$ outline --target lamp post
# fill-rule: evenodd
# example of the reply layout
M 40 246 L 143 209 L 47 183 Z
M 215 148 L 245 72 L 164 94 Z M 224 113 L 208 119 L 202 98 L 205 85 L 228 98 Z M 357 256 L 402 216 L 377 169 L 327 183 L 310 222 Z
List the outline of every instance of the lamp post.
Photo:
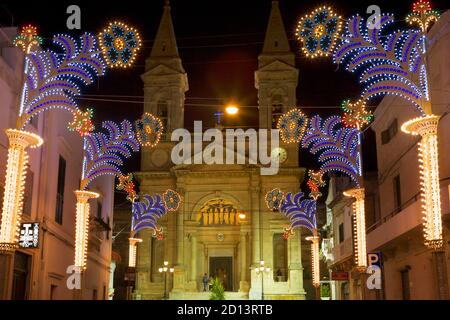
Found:
M 260 266 L 255 268 L 255 271 L 258 276 L 261 272 L 261 278 L 262 280 L 261 285 L 262 283 L 261 294 L 261 300 L 264 300 L 264 273 L 270 274 L 271 268 L 265 266 L 265 262 L 264 261 L 260 261 Z
M 175 268 L 171 267 L 169 269 L 168 265 L 169 265 L 168 261 L 164 261 L 164 266 L 160 268 L 159 267 L 159 272 L 162 273 L 164 273 L 164 295 L 163 299 L 166 300 L 167 300 L 167 275 L 168 273 L 173 274 Z

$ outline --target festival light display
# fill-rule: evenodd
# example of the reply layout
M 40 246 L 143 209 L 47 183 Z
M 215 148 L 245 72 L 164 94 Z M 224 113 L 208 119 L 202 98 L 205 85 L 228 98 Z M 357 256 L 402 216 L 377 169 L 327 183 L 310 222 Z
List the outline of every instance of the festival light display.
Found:
M 363 100 L 380 95 L 396 95 L 411 102 L 421 112 L 421 117 L 407 122 L 402 125 L 402 131 L 423 137 L 419 148 L 420 167 L 420 176 L 422 187 L 422 211 L 424 219 L 424 233 L 426 245 L 438 250 L 443 242 L 441 227 L 442 223 L 438 162 L 437 136 L 438 116 L 432 114 L 427 65 L 427 45 L 426 32 L 431 22 L 437 20 L 438 16 L 427 1 L 418 1 L 414 5 L 412 14 L 407 17 L 407 22 L 419 24 L 421 30 L 402 30 L 384 34 L 385 29 L 395 21 L 392 15 L 382 15 L 380 19 L 380 29 L 368 29 L 361 16 L 355 16 L 349 19 L 346 24 L 346 31 L 341 42 L 334 52 L 334 59 L 336 63 L 346 63 L 346 69 L 352 72 L 359 70 L 362 74 L 359 80 L 367 85 L 362 94 Z
M 133 214 L 132 219 L 132 233 L 136 233 L 144 229 L 149 229 L 153 230 L 153 236 L 157 238 L 162 240 L 163 232 L 162 227 L 158 227 L 157 224 L 158 220 L 162 218 L 168 212 L 163 201 L 162 196 L 158 194 L 154 196 L 146 195 L 143 196 L 143 200 L 138 202 L 134 202 L 132 206 L 132 210 Z
M 37 28 L 32 25 L 27 25 L 21 28 L 21 32 L 14 38 L 13 42 L 14 46 L 18 47 L 26 54 L 30 54 L 34 49 L 39 48 L 39 46 L 43 44 L 43 39 L 38 35 Z
M 361 271 L 366 266 L 366 253 L 364 209 L 364 191 L 362 173 L 362 164 L 360 144 L 361 124 L 357 125 L 358 129 L 350 127 L 345 127 L 339 116 L 333 116 L 323 121 L 320 116 L 314 116 L 310 123 L 310 126 L 302 142 L 303 147 L 308 148 L 308 146 L 313 154 L 320 154 L 318 159 L 321 164 L 320 171 L 324 173 L 329 172 L 341 172 L 350 177 L 353 182 L 357 186 L 357 190 L 362 190 L 355 199 L 353 210 L 354 219 L 359 222 L 355 226 L 355 239 L 357 243 L 354 249 L 355 261 L 357 261 L 357 266 Z M 353 198 L 355 194 L 350 190 L 343 194 Z
M 344 192 L 344 195 L 356 199 L 353 203 L 354 235 L 354 239 L 355 263 L 357 268 L 362 272 L 364 272 L 367 265 L 367 251 L 366 234 L 365 211 L 365 204 L 364 200 L 365 196 L 365 188 L 354 188 L 356 189 L 351 189 Z
M 135 238 L 131 237 L 133 238 L 129 238 L 129 262 L 128 266 L 133 268 L 136 267 L 137 251 L 137 245 L 138 243 L 142 243 L 143 240 L 139 238 Z
M 99 132 L 86 136 L 84 146 L 85 155 L 83 163 L 82 178 L 80 186 L 80 190 L 85 190 L 92 181 L 100 176 L 105 175 L 121 176 L 121 171 L 120 167 L 123 163 L 122 158 L 127 158 L 131 156 L 131 151 L 135 152 L 139 151 L 139 144 L 135 137 L 131 123 L 126 120 L 121 122 L 120 126 L 113 122 L 109 121 L 103 122 L 102 127 L 107 130 L 108 135 Z
M 429 92 L 425 62 L 425 36 L 418 30 L 406 30 L 385 34 L 384 30 L 394 22 L 394 17 L 390 15 L 381 15 L 378 28 L 369 29 L 367 24 L 361 16 L 357 15 L 348 19 L 341 41 L 334 51 L 334 62 L 344 66 L 349 72 L 361 72 L 360 81 L 366 86 L 362 94 L 362 100 L 368 100 L 379 95 L 394 95 L 403 97 L 415 105 L 422 114 L 430 112 Z
M 18 246 L 19 230 L 23 206 L 24 185 L 26 177 L 26 171 L 28 160 L 27 148 L 33 148 L 41 146 L 44 141 L 38 136 L 32 133 L 11 129 L 5 131 L 9 141 L 9 143 L 4 194 L 2 212 L 2 217 L 0 229 L 0 252 L 10 252 L 15 250 Z
M 97 193 L 88 191 L 83 191 L 79 190 L 74 192 L 77 198 L 76 213 L 75 244 L 75 254 L 74 265 L 82 271 L 86 269 L 87 255 L 87 247 L 88 241 L 90 206 L 88 202 L 91 199 L 95 199 L 101 196 Z
M 163 131 L 163 125 L 160 119 L 149 113 L 144 113 L 141 119 L 140 119 L 135 122 L 136 130 L 136 136 L 141 146 L 146 147 L 155 147 L 159 142 L 161 138 Z
M 101 51 L 106 62 L 110 68 L 128 68 L 133 64 L 141 47 L 142 43 L 139 33 L 137 30 L 121 22 L 116 21 L 110 23 L 98 37 Z
M 94 125 L 92 121 L 93 113 L 93 109 L 88 108 L 86 111 L 82 111 L 78 109 L 76 109 L 73 113 L 73 120 L 68 125 L 68 129 L 71 131 L 76 131 L 83 137 L 88 135 L 95 129 Z
M 402 125 L 402 131 L 409 134 L 416 135 L 420 135 L 422 138 L 419 144 L 419 153 L 421 192 L 425 245 L 435 250 L 443 249 L 444 243 L 442 225 L 441 203 L 440 194 L 439 172 L 438 157 L 438 147 L 437 130 L 440 116 L 429 115 L 431 116 L 422 117 L 410 120 Z
M 174 211 L 178 210 L 179 207 L 181 202 L 181 197 L 176 191 L 169 189 L 165 191 L 162 197 L 164 204 L 165 207 L 167 211 Z
M 406 16 L 406 21 L 411 25 L 415 25 L 419 26 L 422 32 L 425 33 L 433 22 L 438 21 L 440 14 L 438 10 L 433 10 L 429 1 L 419 0 L 413 4 L 413 12 Z
M 303 137 L 307 128 L 308 124 L 308 120 L 306 116 L 305 116 L 300 109 L 292 109 L 280 117 L 277 124 L 277 129 L 279 129 L 282 141 L 286 143 L 299 143 Z
M 125 191 L 127 194 L 127 200 L 133 203 L 138 197 L 138 196 L 135 190 L 135 185 L 133 181 L 133 176 L 131 173 L 127 175 L 121 175 L 120 174 L 118 178 L 119 182 L 116 187 L 117 190 Z
M 317 201 L 317 200 L 322 194 L 319 190 L 320 187 L 324 187 L 325 186 L 325 182 L 323 179 L 323 172 L 319 170 L 317 172 L 309 169 L 308 174 L 309 178 L 307 182 L 307 184 L 310 190 L 310 197 Z
M 265 202 L 268 209 L 272 211 L 278 211 L 284 200 L 284 192 L 283 192 L 278 188 L 276 188 L 266 193 Z
M 304 227 L 313 233 L 315 233 L 317 229 L 316 208 L 316 201 L 312 199 L 304 199 L 304 193 L 300 192 L 294 195 L 291 193 L 287 193 L 286 197 L 282 203 L 279 209 L 280 213 L 284 215 L 288 219 L 290 223 L 289 227 L 285 229 L 284 237 L 287 239 L 291 235 L 293 235 L 295 227 L 296 228 Z
M 342 121 L 345 127 L 351 128 L 355 128 L 361 130 L 364 126 L 369 124 L 373 119 L 373 114 L 368 110 L 366 104 L 366 100 L 360 99 L 353 103 L 348 100 L 343 101 L 341 105 L 342 111 L 343 109 L 343 114 Z
M 81 230 L 85 227 L 86 233 L 89 225 L 89 205 L 88 200 L 97 197 L 93 196 L 89 197 L 85 195 L 96 194 L 85 190 L 96 178 L 105 175 L 112 175 L 119 178 L 123 176 L 120 167 L 123 163 L 122 158 L 127 158 L 131 156 L 131 151 L 137 152 L 139 149 L 139 144 L 135 138 L 132 126 L 129 121 L 125 120 L 119 125 L 110 121 L 103 122 L 102 127 L 109 133 L 98 132 L 90 134 L 84 137 L 84 155 L 81 180 L 80 185 L 80 190 L 76 191 L 77 197 L 77 209 L 76 232 L 77 236 L 75 262 L 83 265 L 76 265 L 84 268 L 86 267 L 82 254 L 86 250 L 88 241 L 88 236 L 82 236 Z
M 311 241 L 311 253 L 312 275 L 312 283 L 315 288 L 319 288 L 320 286 L 320 251 L 319 244 L 320 238 L 316 233 L 315 235 L 308 237 L 304 238 L 308 241 Z
M 340 17 L 329 7 L 324 6 L 318 8 L 311 13 L 301 18 L 298 24 L 296 31 L 297 39 L 301 42 L 303 53 L 308 57 L 312 58 L 325 56 L 329 56 L 333 50 L 342 30 L 342 22 Z
M 296 194 L 288 193 L 279 210 L 290 222 L 290 226 L 286 228 L 283 237 L 287 239 L 294 234 L 296 228 L 305 228 L 311 232 L 312 236 L 305 239 L 312 241 L 311 247 L 312 269 L 313 284 L 316 288 L 320 286 L 320 262 L 319 243 L 320 237 L 318 236 L 316 210 L 316 201 L 312 199 L 304 199 L 304 193 L 300 192 Z
M 18 121 L 17 128 L 23 130 L 26 124 L 36 115 L 46 110 L 55 109 L 64 109 L 74 114 L 78 109 L 74 97 L 80 94 L 81 90 L 81 84 L 88 85 L 94 81 L 94 76 L 100 76 L 104 74 L 105 70 L 105 66 L 97 47 L 95 37 L 88 32 L 80 37 L 80 44 L 71 37 L 66 35 L 58 35 L 54 37 L 53 43 L 62 49 L 62 53 L 54 51 L 39 51 L 33 52 L 26 57 L 26 61 L 27 67 L 25 71 L 25 77 Z
M 31 118 L 44 111 L 52 109 L 63 109 L 73 113 L 78 112 L 77 106 L 73 98 L 80 94 L 81 84 L 92 84 L 94 76 L 104 75 L 105 66 L 96 46 L 95 36 L 87 33 L 81 36 L 79 43 L 69 36 L 65 35 L 58 35 L 53 38 L 53 42 L 63 52 L 37 50 L 33 52 L 34 47 L 41 43 L 37 36 L 36 29 L 32 27 L 25 27 L 21 35 L 16 38 L 15 44 L 21 47 L 27 55 L 25 59 L 25 74 L 19 108 L 19 116 L 17 120 L 17 130 L 7 129 L 10 147 L 8 151 L 8 160 L 2 218 L 2 234 L 0 242 L 8 243 L 11 248 L 15 248 L 16 236 L 12 236 L 11 230 L 19 223 L 22 211 L 23 185 L 25 178 L 25 168 L 27 161 L 26 147 L 38 147 L 43 143 L 41 138 L 33 134 L 23 131 Z
M 309 128 L 303 139 L 302 144 L 303 148 L 309 148 L 311 153 L 316 154 L 320 154 L 318 159 L 321 164 L 321 171 L 324 173 L 335 171 L 341 172 L 347 175 L 358 185 L 360 184 L 361 170 L 361 161 L 358 147 L 359 145 L 359 130 L 351 128 L 347 128 L 343 127 L 340 116 L 333 116 L 323 120 L 320 116 L 316 115 L 311 119 Z

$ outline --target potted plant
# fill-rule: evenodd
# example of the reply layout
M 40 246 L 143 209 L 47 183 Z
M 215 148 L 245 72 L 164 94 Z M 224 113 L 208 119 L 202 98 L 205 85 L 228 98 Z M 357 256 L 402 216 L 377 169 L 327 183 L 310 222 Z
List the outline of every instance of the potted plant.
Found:
M 330 289 L 330 285 L 328 284 L 322 284 L 320 288 L 321 298 L 321 300 L 330 300 L 331 298 Z
M 215 278 L 212 283 L 210 300 L 225 300 L 225 291 L 223 286 L 221 282 L 218 278 Z

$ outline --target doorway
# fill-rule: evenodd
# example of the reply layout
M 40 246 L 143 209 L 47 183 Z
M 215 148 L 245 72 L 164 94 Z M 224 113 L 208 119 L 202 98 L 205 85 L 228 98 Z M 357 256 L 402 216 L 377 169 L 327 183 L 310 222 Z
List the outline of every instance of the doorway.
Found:
M 12 300 L 28 300 L 28 287 L 30 272 L 31 260 L 29 255 L 16 251 L 18 252 L 15 253 L 14 262 L 13 285 L 12 290 Z
M 218 278 L 222 283 L 224 287 L 225 291 L 233 291 L 233 257 L 210 257 L 209 268 L 210 276 L 214 278 Z

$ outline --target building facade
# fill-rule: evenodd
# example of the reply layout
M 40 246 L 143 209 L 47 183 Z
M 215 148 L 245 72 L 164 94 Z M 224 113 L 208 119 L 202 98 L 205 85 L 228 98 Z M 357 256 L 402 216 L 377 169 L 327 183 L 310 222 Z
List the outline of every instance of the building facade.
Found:
M 179 56 L 169 8 L 166 4 L 150 57 L 146 60 L 146 71 L 142 78 L 144 83 L 145 111 L 158 115 L 164 122 L 167 134 L 156 149 L 143 149 L 141 171 L 136 174 L 139 180 L 141 193 L 161 193 L 170 188 L 180 193 L 183 201 L 178 211 L 167 215 L 161 223 L 166 232 L 164 241 L 156 240 L 149 231 L 139 233 L 144 242 L 138 245 L 135 297 L 139 299 L 160 299 L 165 291 L 169 291 L 171 299 L 209 299 L 209 293 L 203 293 L 203 275 L 220 278 L 227 292 L 227 299 L 260 299 L 263 293 L 265 299 L 305 299 L 305 291 L 301 233 L 297 231 L 295 236 L 285 240 L 282 235 L 287 222 L 280 214 L 271 212 L 267 209 L 264 199 L 267 192 L 277 187 L 286 192 L 297 192 L 304 176 L 305 169 L 298 167 L 298 147 L 281 145 L 287 155 L 277 175 L 261 175 L 260 166 L 249 164 L 247 150 L 245 164 L 194 164 L 174 165 L 171 160 L 171 151 L 175 144 L 169 140 L 171 132 L 184 126 L 184 97 L 189 88 L 187 76 Z M 295 56 L 291 51 L 277 1 L 273 1 L 263 51 L 259 58 L 259 68 L 255 74 L 255 85 L 258 90 L 260 129 L 272 129 L 275 123 L 271 120 L 296 105 L 295 91 L 298 79 L 298 71 L 295 67 Z M 157 271 L 165 261 L 174 267 L 174 273 L 165 281 L 164 276 Z M 254 271 L 262 263 L 271 268 L 271 272 L 261 274 Z M 193 151 L 192 158 L 199 156 Z
M 424 244 L 420 195 L 418 148 L 419 138 L 401 132 L 400 126 L 408 120 L 420 116 L 408 102 L 398 98 L 385 97 L 376 110 L 372 127 L 376 134 L 380 204 L 380 217 L 372 225 L 368 225 L 367 243 L 369 251 L 378 251 L 382 253 L 383 261 L 383 277 L 384 295 L 386 299 L 436 299 L 438 290 L 437 276 L 433 266 L 432 253 Z M 447 274 L 450 275 L 449 247 L 450 208 L 449 204 L 450 164 L 449 154 L 450 142 L 450 119 L 448 115 L 450 96 L 450 58 L 448 53 L 450 49 L 450 11 L 446 11 L 429 32 L 429 78 L 431 89 L 432 114 L 441 115 L 438 130 L 441 197 L 447 268 Z
M 45 141 L 41 147 L 29 150 L 29 165 L 24 196 L 24 211 L 22 217 L 22 223 L 38 224 L 39 238 L 37 248 L 20 248 L 15 253 L 12 273 L 13 277 L 7 281 L 3 289 L 7 299 L 72 299 L 75 293 L 67 287 L 68 268 L 74 264 L 75 220 L 76 202 L 74 191 L 79 189 L 83 153 L 83 141 L 77 133 L 67 131 L 67 123 L 73 119 L 68 112 L 57 110 L 53 110 L 36 116 L 25 130 L 38 134 Z M 109 292 L 109 271 L 111 259 L 111 236 L 109 228 L 112 224 L 113 210 L 114 180 L 109 177 L 102 177 L 93 184 L 91 190 L 101 193 L 100 199 L 91 203 L 91 217 L 87 268 L 82 285 L 82 299 L 107 299 Z M 0 106 L 2 113 L 0 120 L 0 148 L 1 195 L 3 196 L 4 180 L 8 142 L 4 129 L 15 128 L 22 82 L 24 57 L 21 51 L 12 45 L 12 40 L 17 33 L 16 28 L 5 28 L 0 30 L 1 45 L 0 68 Z M 3 201 L 1 196 L 0 207 Z

